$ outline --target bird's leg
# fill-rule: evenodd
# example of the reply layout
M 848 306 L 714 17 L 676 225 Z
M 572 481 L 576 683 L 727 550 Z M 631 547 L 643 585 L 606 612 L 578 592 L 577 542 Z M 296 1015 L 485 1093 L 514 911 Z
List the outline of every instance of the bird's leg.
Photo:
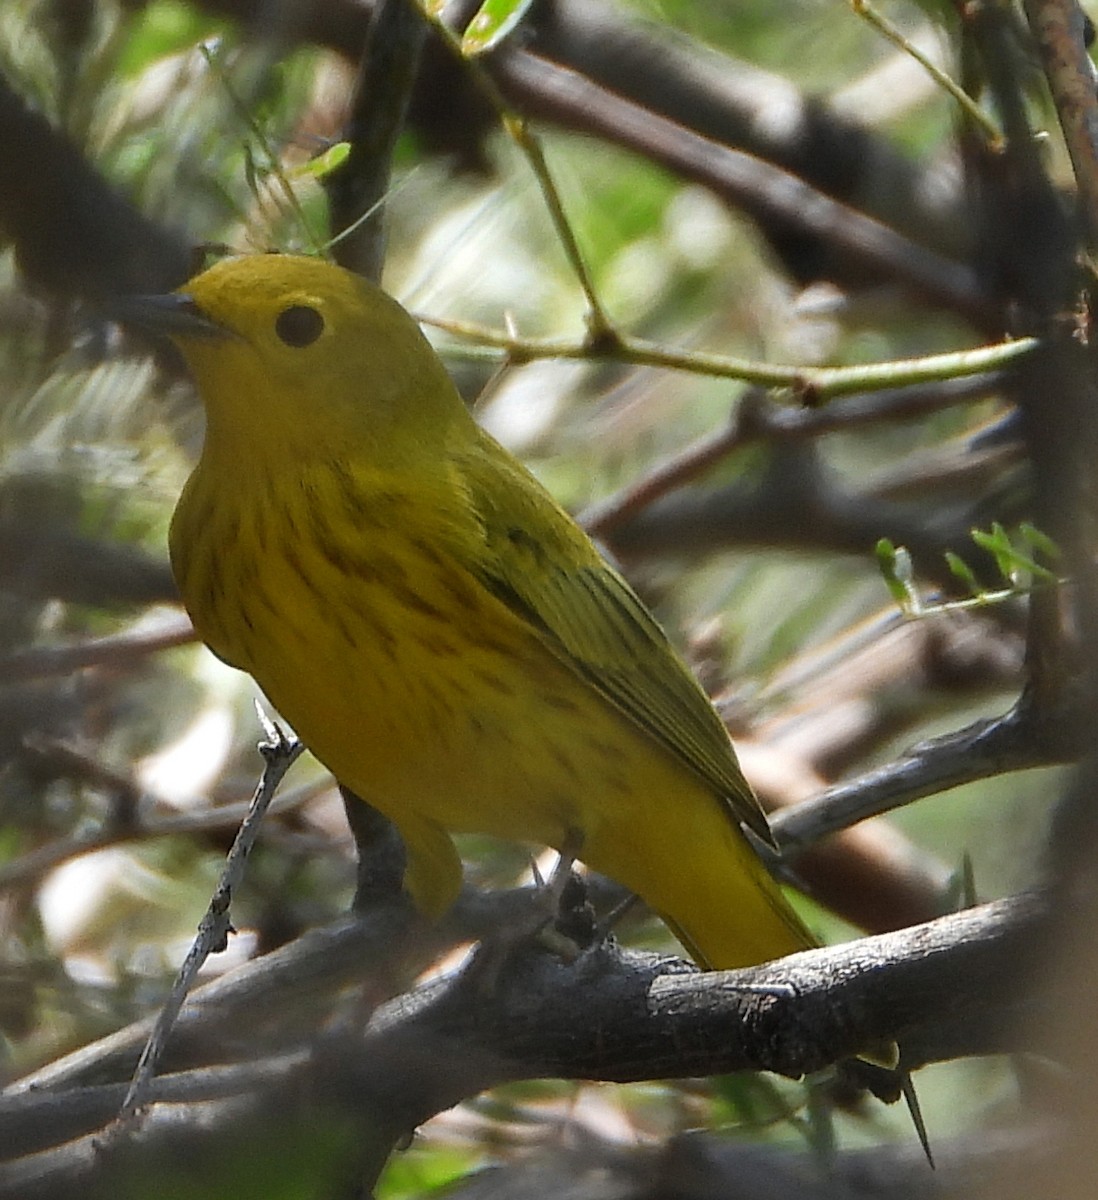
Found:
M 392 822 L 346 787 L 339 785 L 349 826 L 354 839 L 357 857 L 357 884 L 351 910 L 360 914 L 368 911 L 379 903 L 392 900 L 401 895 L 407 859 L 404 843 Z
M 466 969 L 476 980 L 476 986 L 486 995 L 497 989 L 501 975 L 512 954 L 533 942 L 545 947 L 566 961 L 574 960 L 582 948 L 591 943 L 594 924 L 590 908 L 586 903 L 586 888 L 571 868 L 582 843 L 582 836 L 570 830 L 559 851 L 559 859 L 547 880 L 543 878 L 536 865 L 532 864 L 535 883 L 534 903 L 521 914 L 483 939 L 473 960 Z
M 535 874 L 544 903 L 545 920 L 537 935 L 542 943 L 567 960 L 575 959 L 583 947 L 591 944 L 594 939 L 595 927 L 592 910 L 587 902 L 586 886 L 572 868 L 583 848 L 583 835 L 578 829 L 569 829 L 558 849 L 558 860 L 548 880 L 543 882 Z
M 558 860 L 546 885 L 549 898 L 558 906 L 570 880 L 574 877 L 573 867 L 583 848 L 583 834 L 575 828 L 568 830 L 558 851 Z

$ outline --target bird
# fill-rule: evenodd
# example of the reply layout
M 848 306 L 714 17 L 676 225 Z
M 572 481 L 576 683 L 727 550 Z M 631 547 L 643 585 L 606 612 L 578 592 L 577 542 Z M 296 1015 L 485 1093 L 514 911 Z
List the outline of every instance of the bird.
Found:
M 184 357 L 206 413 L 203 447 L 170 521 L 170 556 L 181 597 L 200 638 L 223 661 L 249 674 L 315 757 L 343 784 L 395 823 L 406 847 L 405 888 L 422 914 L 436 920 L 450 908 L 462 885 L 462 866 L 452 835 L 471 832 L 566 850 L 648 902 L 702 968 L 729 969 L 775 959 L 816 944 L 745 833 L 771 843 L 766 817 L 740 768 L 724 723 L 653 615 L 567 512 L 515 457 L 478 425 L 414 317 L 375 284 L 318 257 L 257 253 L 221 259 L 168 296 L 132 298 L 127 318 L 170 337 Z

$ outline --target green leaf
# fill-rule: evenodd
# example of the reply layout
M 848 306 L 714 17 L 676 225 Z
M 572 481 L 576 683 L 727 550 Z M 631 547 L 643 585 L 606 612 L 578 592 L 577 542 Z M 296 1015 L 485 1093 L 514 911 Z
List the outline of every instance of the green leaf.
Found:
M 1029 522 L 1022 522 L 1018 527 L 1018 534 L 1025 544 L 1033 550 L 1042 554 L 1051 560 L 1058 560 L 1063 556 L 1060 547 L 1053 539 Z
M 971 530 L 971 537 L 976 544 L 987 551 L 995 559 L 997 568 L 1001 576 L 1010 582 L 1014 582 L 1014 572 L 1017 562 L 1016 553 L 1004 528 L 999 522 L 993 522 L 990 532 L 977 529 Z
M 945 558 L 951 573 L 964 584 L 972 595 L 979 595 L 983 590 L 975 574 L 966 562 L 958 555 L 952 551 L 945 551 Z
M 465 1148 L 434 1144 L 426 1141 L 414 1145 L 410 1150 L 391 1158 L 377 1188 L 378 1200 L 419 1200 L 428 1195 L 448 1189 L 455 1181 L 468 1174 L 479 1165 L 478 1156 Z
M 880 538 L 876 545 L 875 550 L 879 569 L 890 593 L 906 614 L 914 615 L 922 611 L 922 603 L 917 590 L 910 554 L 905 547 L 897 547 L 887 538 Z
M 335 170 L 349 157 L 351 147 L 349 142 L 343 141 L 334 144 L 305 163 L 298 166 L 288 174 L 292 178 L 307 176 L 320 180 Z
M 941 897 L 941 911 L 945 913 L 973 907 L 978 903 L 978 897 L 975 880 L 975 869 L 971 853 L 966 849 L 962 854 L 960 862 L 950 875 Z
M 462 54 L 471 57 L 491 51 L 517 26 L 531 6 L 534 0 L 484 0 L 479 10 L 467 26 L 461 42 Z
M 715 1115 L 718 1124 L 733 1124 L 750 1129 L 761 1129 L 781 1121 L 789 1121 L 800 1131 L 804 1126 L 798 1114 L 802 1104 L 802 1093 L 799 1085 L 791 1088 L 784 1083 L 777 1085 L 773 1079 L 749 1072 L 737 1072 L 714 1078 L 712 1082 L 715 1095 L 728 1112 Z
M 990 534 L 974 529 L 971 534 L 974 541 L 993 555 L 1000 573 L 1014 585 L 1020 584 L 1027 577 L 1055 583 L 1058 578 L 1055 573 L 1035 561 L 1033 557 L 1013 543 L 1001 524 L 995 521 Z M 1042 534 L 1031 527 L 1032 533 L 1043 544 L 1055 545 Z

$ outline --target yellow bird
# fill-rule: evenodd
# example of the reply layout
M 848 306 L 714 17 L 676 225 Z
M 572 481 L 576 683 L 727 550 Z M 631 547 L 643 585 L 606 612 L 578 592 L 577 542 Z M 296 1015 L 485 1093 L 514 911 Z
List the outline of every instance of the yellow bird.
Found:
M 813 943 L 747 840 L 740 824 L 767 839 L 768 827 L 715 710 L 646 607 L 542 486 L 472 419 L 440 361 L 414 321 L 395 301 L 363 279 L 318 259 L 271 255 L 222 260 L 173 295 L 136 302 L 144 323 L 170 334 L 188 361 L 207 413 L 206 443 L 171 521 L 171 559 L 183 599 L 200 636 L 219 657 L 252 676 L 311 751 L 336 777 L 396 823 L 407 848 L 406 887 L 423 913 L 436 918 L 453 902 L 462 868 L 450 834 L 476 832 L 561 848 L 579 844 L 579 858 L 645 898 L 703 967 L 729 968 L 775 958 Z

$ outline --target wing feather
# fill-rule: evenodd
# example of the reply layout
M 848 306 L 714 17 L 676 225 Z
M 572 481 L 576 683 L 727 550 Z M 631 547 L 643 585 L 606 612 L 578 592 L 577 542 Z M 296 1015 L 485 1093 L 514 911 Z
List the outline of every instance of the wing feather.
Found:
M 474 476 L 469 492 L 481 529 L 483 550 L 475 569 L 481 583 L 533 629 L 554 656 L 681 761 L 726 801 L 735 817 L 767 841 L 772 840 L 765 816 L 741 771 L 726 730 L 712 704 L 651 614 L 624 578 L 602 559 L 589 540 L 548 494 L 509 460 L 489 462 L 492 486 L 476 486 L 475 474 L 487 468 L 474 460 L 466 471 Z

